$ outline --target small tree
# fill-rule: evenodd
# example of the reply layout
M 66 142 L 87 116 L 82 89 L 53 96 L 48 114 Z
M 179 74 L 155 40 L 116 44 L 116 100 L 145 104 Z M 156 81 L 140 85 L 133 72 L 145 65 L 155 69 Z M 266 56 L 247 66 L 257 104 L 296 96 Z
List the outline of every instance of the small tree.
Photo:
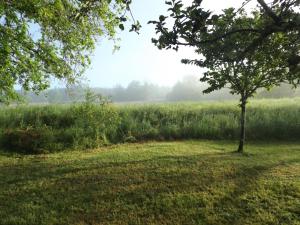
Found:
M 290 75 L 286 58 L 291 52 L 282 50 L 282 46 L 286 45 L 291 41 L 285 36 L 277 33 L 265 43 L 256 47 L 255 51 L 244 51 L 247 46 L 251 46 L 263 23 L 259 13 L 255 12 L 250 16 L 246 14 L 243 10 L 236 11 L 232 8 L 225 10 L 221 15 L 213 15 L 208 11 L 204 11 L 200 6 L 201 1 L 194 1 L 193 5 L 184 9 L 180 1 L 165 2 L 170 5 L 171 16 L 175 19 L 173 29 L 169 30 L 166 26 L 166 16 L 160 16 L 159 21 L 150 21 L 156 25 L 156 30 L 161 36 L 157 39 L 152 40 L 160 49 L 165 48 L 178 50 L 179 46 L 191 46 L 196 48 L 196 53 L 201 54 L 200 59 L 193 60 L 187 59 L 182 60 L 183 63 L 189 64 L 193 64 L 207 69 L 200 81 L 209 83 L 209 87 L 203 93 L 208 93 L 226 87 L 230 89 L 231 93 L 240 95 L 241 120 L 240 123 L 240 143 L 238 148 L 238 152 L 243 152 L 245 139 L 245 129 L 246 107 L 248 99 L 254 95 L 259 88 L 265 88 L 269 89 L 288 79 Z M 297 40 L 297 34 L 292 34 L 288 37 Z M 292 43 L 289 48 L 296 47 Z M 298 44 L 296 40 L 294 44 Z

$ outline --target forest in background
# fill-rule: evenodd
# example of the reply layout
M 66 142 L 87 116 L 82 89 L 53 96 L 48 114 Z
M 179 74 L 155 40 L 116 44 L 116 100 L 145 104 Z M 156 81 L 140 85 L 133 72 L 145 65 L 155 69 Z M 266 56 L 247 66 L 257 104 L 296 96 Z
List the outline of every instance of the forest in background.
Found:
M 199 82 L 197 77 L 191 76 L 187 76 L 172 86 L 162 86 L 147 82 L 132 81 L 125 87 L 120 85 L 110 88 L 89 88 L 86 86 L 76 86 L 68 88 L 56 88 L 47 90 L 37 95 L 32 92 L 22 92 L 25 102 L 39 104 L 71 103 L 84 101 L 86 89 L 90 89 L 94 94 L 100 94 L 106 97 L 112 101 L 117 103 L 136 102 L 170 102 L 193 101 L 218 101 L 238 99 L 238 96 L 231 95 L 228 89 L 224 89 L 208 94 L 203 94 L 202 91 L 206 88 L 205 84 Z M 261 91 L 254 97 L 258 99 L 271 98 L 277 99 L 278 98 L 287 98 L 300 97 L 300 89 L 294 89 L 291 85 L 283 84 L 279 87 L 275 87 L 269 91 L 265 90 Z

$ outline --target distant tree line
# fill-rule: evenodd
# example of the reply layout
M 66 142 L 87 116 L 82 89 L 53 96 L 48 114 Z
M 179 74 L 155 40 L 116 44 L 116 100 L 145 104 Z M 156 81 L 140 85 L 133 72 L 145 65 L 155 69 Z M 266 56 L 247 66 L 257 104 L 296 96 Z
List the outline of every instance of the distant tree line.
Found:
M 97 94 L 100 94 L 107 97 L 114 102 L 161 102 L 193 101 L 233 100 L 237 100 L 239 96 L 231 95 L 228 89 L 223 89 L 204 95 L 203 91 L 208 86 L 198 81 L 197 77 L 191 76 L 186 76 L 180 81 L 179 81 L 172 87 L 161 86 L 146 82 L 133 81 L 125 87 L 120 85 L 118 85 L 112 88 L 91 88 L 91 91 Z M 84 101 L 84 98 L 87 87 L 77 86 L 70 88 L 60 88 L 50 89 L 41 93 L 42 94 L 37 95 L 32 92 L 21 92 L 26 102 L 31 103 L 44 104 L 61 103 L 68 103 Z M 265 90 L 259 91 L 255 98 L 261 99 L 264 98 L 287 98 L 300 97 L 300 89 L 294 89 L 290 84 L 283 84 L 279 87 L 275 87 L 269 91 Z

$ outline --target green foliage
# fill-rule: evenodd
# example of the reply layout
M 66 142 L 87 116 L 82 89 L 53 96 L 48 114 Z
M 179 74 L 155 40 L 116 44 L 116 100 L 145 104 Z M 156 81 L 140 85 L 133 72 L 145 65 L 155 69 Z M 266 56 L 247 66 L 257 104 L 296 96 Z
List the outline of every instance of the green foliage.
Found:
M 87 92 L 86 101 L 82 103 L 74 105 L 68 107 L 64 106 L 54 106 L 27 108 L 11 109 L 7 111 L 2 111 L 2 119 L 7 118 L 7 121 L 2 120 L 2 133 L 1 137 L 2 143 L 2 147 L 10 151 L 14 151 L 26 153 L 41 153 L 62 150 L 72 148 L 84 149 L 95 148 L 115 142 L 117 129 L 120 121 L 118 113 L 114 107 L 107 102 L 107 100 L 99 96 L 95 96 L 91 92 Z M 11 111 L 10 116 L 3 115 Z
M 116 34 L 116 29 L 126 21 L 126 11 L 130 11 L 130 5 L 131 1 L 125 0 L 82 1 L 64 0 L 19 0 L 17 1 L 1 1 L 0 4 L 0 75 L 0 102 L 7 102 L 16 99 L 18 96 L 14 89 L 16 84 L 20 85 L 24 90 L 32 90 L 37 93 L 45 89 L 49 86 L 51 78 L 55 78 L 65 80 L 69 83 L 74 83 L 90 63 L 90 56 L 95 47 L 95 43 L 99 37 L 104 36 L 110 39 L 114 39 Z M 134 21 L 136 29 L 133 31 L 138 31 L 139 27 L 138 22 Z
M 237 11 L 233 8 L 225 9 L 220 15 L 215 15 L 201 7 L 201 1 L 194 1 L 192 5 L 185 8 L 181 1 L 175 1 L 166 2 L 171 6 L 169 9 L 170 13 L 170 17 L 174 19 L 173 28 L 169 29 L 165 21 L 167 17 L 161 16 L 158 21 L 149 21 L 156 25 L 156 30 L 159 35 L 159 39 L 153 39 L 153 43 L 160 49 L 164 48 L 168 49 L 172 48 L 176 50 L 181 46 L 189 46 L 195 48 L 195 52 L 199 54 L 199 59 L 185 59 L 181 62 L 188 64 L 194 64 L 207 70 L 200 80 L 209 84 L 209 87 L 203 93 L 208 93 L 225 87 L 229 88 L 232 94 L 237 94 L 241 96 L 241 103 L 246 102 L 248 98 L 253 96 L 259 88 L 264 88 L 269 89 L 285 81 L 291 80 L 290 77 L 295 76 L 294 72 L 289 71 L 289 66 L 287 60 L 291 52 L 299 49 L 298 31 L 288 33 L 280 32 L 275 33 L 270 37 L 263 44 L 259 43 L 255 47 L 255 51 L 244 51 L 247 47 L 252 45 L 254 40 L 259 36 L 264 28 L 266 18 L 262 17 L 260 13 L 255 11 L 250 15 L 245 13 L 243 9 Z M 287 51 L 288 46 L 291 48 Z
M 146 140 L 206 139 L 236 139 L 239 135 L 238 131 L 239 125 L 239 111 L 234 103 L 189 103 L 182 103 L 180 104 L 167 104 L 157 105 L 120 107 L 121 113 L 121 130 L 123 135 L 133 136 L 137 140 L 141 141 Z M 280 139 L 284 140 L 300 138 L 299 133 L 300 129 L 299 112 L 299 105 L 296 100 L 289 101 L 285 100 L 278 101 L 274 100 L 265 101 L 261 100 L 250 104 L 247 116 L 248 126 L 248 140 L 265 140 Z
M 76 105 L 71 109 L 74 120 L 74 132 L 73 136 L 74 140 L 80 148 L 83 144 L 87 148 L 93 148 L 101 146 L 109 143 L 114 140 L 116 134 L 116 130 L 119 124 L 119 116 L 117 112 L 113 106 L 109 104 L 108 100 L 104 98 L 100 95 L 96 95 L 89 91 L 87 91 L 85 97 L 86 101 L 78 105 Z
M 228 141 L 188 141 L 184 142 L 170 142 L 135 144 L 128 144 L 102 148 L 88 153 L 76 151 L 37 156 L 22 156 L 0 152 L 0 224 L 7 225 L 73 225 L 89 224 L 118 225 L 122 224 L 147 225 L 154 224 L 175 225 L 184 224 L 195 225 L 204 224 L 221 225 L 263 224 L 282 225 L 297 225 L 300 220 L 299 208 L 300 188 L 300 147 L 299 142 L 264 142 L 246 144 L 249 154 L 243 155 L 232 153 L 235 143 Z
M 161 15 L 157 21 L 150 21 L 148 22 L 156 25 L 156 33 L 160 36 L 156 39 L 152 38 L 153 43 L 160 49 L 164 48 L 178 50 L 180 46 L 188 46 L 195 47 L 197 53 L 202 54 L 204 48 L 209 48 L 214 58 L 209 58 L 205 55 L 204 61 L 199 59 L 192 62 L 202 67 L 208 64 L 213 67 L 214 62 L 209 61 L 216 58 L 229 62 L 235 62 L 242 61 L 260 50 L 265 60 L 269 57 L 277 57 L 277 67 L 272 69 L 284 67 L 291 71 L 290 76 L 286 78 L 291 82 L 299 85 L 300 59 L 299 51 L 300 47 L 299 36 L 300 16 L 298 8 L 300 4 L 299 0 L 293 1 L 286 0 L 278 1 L 274 1 L 268 4 L 263 0 L 257 0 L 258 4 L 252 15 L 244 13 L 244 8 L 250 1 L 245 1 L 240 8 L 235 9 L 233 8 L 224 9 L 222 13 L 217 14 L 202 7 L 202 0 L 193 0 L 191 4 L 186 7 L 181 0 L 172 0 L 164 2 L 169 6 L 168 15 Z M 277 50 L 277 52 L 271 55 L 268 51 L 264 53 L 264 49 Z M 171 18 L 173 27 L 166 21 Z M 276 43 L 279 46 L 274 46 L 270 48 L 270 44 Z M 241 14 L 245 14 L 242 19 Z M 233 52 L 232 47 L 235 47 Z
M 46 127 L 43 128 L 39 128 L 35 129 L 31 128 L 23 129 L 17 129 L 11 130 L 9 129 L 4 132 L 1 141 L 2 146 L 3 146 L 11 151 L 16 152 L 27 154 L 35 154 L 48 153 L 47 149 L 53 147 L 48 145 L 56 142 L 55 141 L 53 133 Z
M 201 7 L 202 1 L 194 0 L 190 7 L 184 7 L 181 0 L 172 0 L 165 3 L 171 6 L 168 10 L 174 26 L 170 28 L 166 21 L 168 17 L 164 16 L 160 16 L 158 21 L 152 21 L 148 22 L 156 25 L 156 32 L 160 38 L 151 40 L 160 49 L 171 49 L 178 50 L 179 46 L 189 46 L 195 48 L 195 52 L 200 55 L 198 59 L 185 59 L 181 62 L 188 64 L 193 64 L 206 69 L 206 71 L 200 81 L 207 83 L 209 86 L 203 93 L 209 93 L 227 87 L 232 94 L 236 94 L 240 96 L 241 117 L 240 128 L 240 143 L 238 151 L 242 153 L 245 140 L 245 125 L 246 105 L 249 98 L 254 96 L 258 89 L 265 88 L 269 90 L 274 86 L 278 86 L 283 82 L 299 83 L 300 73 L 298 65 L 294 65 L 296 69 L 291 69 L 291 64 L 289 60 L 291 56 L 299 63 L 298 56 L 300 50 L 299 33 L 299 24 L 297 24 L 297 19 L 300 15 L 295 9 L 299 2 L 281 1 L 285 3 L 277 7 L 277 3 L 273 2 L 275 12 L 266 4 L 264 0 L 258 0 L 263 10 L 261 11 L 253 11 L 251 15 L 247 14 L 242 8 L 237 11 L 233 8 L 224 9 L 222 13 L 217 15 Z M 280 11 L 280 15 L 275 14 Z
M 0 133 L 2 147 L 9 151 L 15 151 L 28 153 L 49 152 L 70 149 L 85 149 L 96 148 L 104 145 L 128 142 L 138 142 L 152 140 L 205 139 L 229 139 L 233 140 L 238 137 L 239 117 L 239 111 L 235 102 L 219 103 L 191 103 L 144 105 L 114 106 L 105 102 L 102 103 L 88 102 L 67 106 L 66 105 L 25 107 L 24 106 L 3 108 L 0 111 Z M 300 132 L 300 110 L 299 99 L 283 100 L 264 100 L 254 101 L 250 103 L 247 116 L 248 126 L 248 140 L 298 140 Z

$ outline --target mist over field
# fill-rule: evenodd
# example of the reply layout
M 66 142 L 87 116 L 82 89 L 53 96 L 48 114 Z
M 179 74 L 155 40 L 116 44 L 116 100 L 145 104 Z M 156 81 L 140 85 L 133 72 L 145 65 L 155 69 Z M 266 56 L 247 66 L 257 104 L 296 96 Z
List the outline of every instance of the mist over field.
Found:
M 89 89 L 96 94 L 99 94 L 106 97 L 114 103 L 132 103 L 167 102 L 202 101 L 215 101 L 238 100 L 239 97 L 230 93 L 229 89 L 223 89 L 207 94 L 203 94 L 203 90 L 207 89 L 207 85 L 201 83 L 196 76 L 186 76 L 181 80 L 177 81 L 174 86 L 164 86 L 147 82 L 134 81 L 130 82 L 128 86 L 117 85 L 111 88 L 90 88 L 84 85 L 67 88 L 58 88 L 45 91 L 37 95 L 31 92 L 22 92 L 27 103 L 66 103 L 79 102 L 84 100 L 85 92 Z M 257 99 L 265 99 L 263 98 L 271 99 L 300 97 L 300 88 L 295 89 L 292 85 L 283 84 L 279 87 L 275 87 L 270 90 L 260 90 L 255 97 Z

